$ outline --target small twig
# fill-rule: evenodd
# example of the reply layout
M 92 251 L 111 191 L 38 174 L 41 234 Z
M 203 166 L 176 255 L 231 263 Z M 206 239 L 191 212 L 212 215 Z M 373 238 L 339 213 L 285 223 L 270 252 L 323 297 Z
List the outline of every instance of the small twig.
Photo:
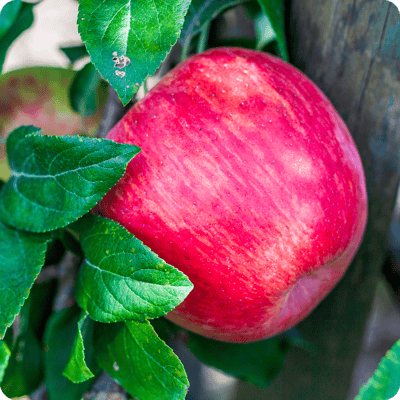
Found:
M 53 306 L 55 312 L 72 306 L 75 302 L 73 291 L 75 280 L 79 265 L 81 262 L 81 258 L 70 252 L 66 252 L 58 265 L 52 265 L 47 267 L 42 270 L 37 279 L 36 282 L 40 283 L 48 281 L 52 279 L 58 279 L 59 283 Z M 45 384 L 43 382 L 34 392 L 26 399 L 31 400 L 48 400 Z
M 73 305 L 75 301 L 73 294 L 73 290 L 78 267 L 81 262 L 81 258 L 70 252 L 66 252 L 58 267 L 59 271 L 59 285 L 55 299 L 53 307 L 53 311 L 58 311 L 69 307 Z
M 95 137 L 101 138 L 105 138 L 108 133 L 112 128 L 122 117 L 126 111 L 120 100 L 116 91 L 115 91 L 110 84 L 108 87 L 108 96 L 105 104 L 105 108 L 103 116 L 102 116 L 98 130 Z
M 39 387 L 39 388 L 34 391 L 29 397 L 29 400 L 48 400 L 48 397 L 46 391 L 46 387 L 44 383 L 42 383 Z
M 35 283 L 41 284 L 42 283 L 48 282 L 55 279 L 59 279 L 61 274 L 60 273 L 59 266 L 57 265 L 49 265 L 42 269 L 40 273 L 36 279 Z
M 115 381 L 113 379 L 110 375 L 105 372 L 103 372 L 96 381 L 93 386 L 91 390 L 83 395 L 83 399 L 88 400 L 102 400 L 106 399 L 113 400 L 126 400 L 128 396 L 127 392 Z
M 12 326 L 13 338 L 14 344 L 21 332 L 21 317 L 19 313 L 14 320 Z

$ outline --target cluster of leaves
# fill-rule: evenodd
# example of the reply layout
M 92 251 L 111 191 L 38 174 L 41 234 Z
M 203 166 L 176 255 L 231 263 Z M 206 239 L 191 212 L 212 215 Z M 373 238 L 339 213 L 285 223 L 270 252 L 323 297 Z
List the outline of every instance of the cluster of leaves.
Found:
M 2 391 L 11 398 L 31 393 L 44 379 L 50 399 L 80 399 L 101 370 L 105 370 L 135 397 L 142 399 L 164 398 L 184 399 L 189 384 L 182 364 L 165 342 L 178 327 L 160 318 L 179 304 L 190 292 L 192 285 L 187 277 L 161 259 L 126 230 L 113 221 L 88 213 L 121 177 L 128 162 L 141 150 L 134 146 L 118 144 L 105 140 L 80 137 L 44 137 L 35 126 L 23 126 L 11 133 L 7 140 L 7 156 L 11 172 L 10 180 L 2 184 L 0 195 L 0 288 L 3 294 L 0 306 L 0 379 Z M 210 23 L 217 15 L 239 4 L 252 3 L 252 9 L 276 30 L 270 29 L 270 40 L 279 40 L 283 57 L 287 58 L 283 29 L 282 2 L 277 2 L 280 14 L 269 23 L 268 2 L 233 0 L 228 2 L 216 0 L 199 1 L 177 0 L 146 2 L 104 2 L 100 5 L 87 0 L 80 0 L 78 26 L 84 45 L 61 48 L 72 64 L 89 55 L 91 59 L 76 75 L 70 89 L 71 107 L 83 117 L 94 114 L 97 107 L 96 90 L 103 77 L 114 87 L 124 105 L 129 102 L 147 76 L 153 74 L 179 38 L 185 57 L 196 40 L 206 45 Z M 220 343 L 189 334 L 189 348 L 201 359 L 236 376 L 266 386 L 278 370 L 289 342 L 287 336 L 253 345 L 238 346 Z M 35 281 L 41 271 L 46 269 L 53 258 L 58 262 L 67 251 L 74 253 L 82 259 L 73 290 L 77 305 L 60 310 L 53 304 L 56 288 L 53 281 L 42 283 Z M 0 67 L 10 44 L 32 24 L 34 4 L 13 0 L 0 11 Z M 251 357 L 243 364 L 243 354 L 259 354 L 262 350 L 265 358 Z M 229 360 L 212 355 L 223 353 L 230 354 Z M 269 41 L 259 29 L 260 43 Z M 130 62 L 116 66 L 123 56 Z
M 128 163 L 139 151 L 138 147 L 92 138 L 41 136 L 39 128 L 24 126 L 10 134 L 7 141 L 7 155 L 12 175 L 6 183 L 0 182 L 0 291 L 0 381 L 3 392 L 10 398 L 30 394 L 44 379 L 50 399 L 78 400 L 89 389 L 100 372 L 105 370 L 137 399 L 184 399 L 189 384 L 182 364 L 165 342 L 178 328 L 161 317 L 178 305 L 190 292 L 192 285 L 184 275 L 161 259 L 117 223 L 88 213 L 121 177 Z M 237 5 L 243 6 L 254 21 L 256 38 L 251 47 L 261 50 L 272 43 L 276 45 L 277 54 L 288 61 L 285 37 L 283 0 L 205 0 L 103 1 L 79 0 L 78 27 L 84 45 L 61 48 L 72 64 L 84 57 L 91 59 L 76 75 L 70 89 L 71 107 L 84 117 L 92 115 L 97 109 L 96 89 L 103 78 L 115 89 L 124 105 L 128 103 L 148 76 L 153 74 L 177 41 L 182 45 L 182 60 L 196 47 L 197 52 L 206 49 L 212 21 L 220 14 Z M 201 360 L 232 375 L 266 387 L 276 374 L 290 345 L 308 346 L 296 336 L 286 335 L 251 344 L 231 344 L 216 342 L 186 331 L 188 347 Z M 56 290 L 55 281 L 35 282 L 40 272 L 64 257 L 67 251 L 74 253 L 82 259 L 75 286 L 76 305 L 57 311 L 53 303 Z M 8 48 L 17 37 L 32 25 L 34 3 L 12 0 L 0 12 L 0 71 Z M 396 345 L 381 364 L 379 371 L 361 393 L 359 399 L 381 398 L 394 393 L 396 370 L 400 356 Z
M 140 365 L 141 376 L 137 382 L 128 382 L 127 389 L 137 394 L 139 389 L 161 393 L 165 390 L 185 394 L 188 385 L 183 368 L 176 356 L 156 335 L 148 320 L 166 314 L 182 301 L 192 289 L 192 284 L 183 274 L 160 259 L 131 234 L 115 222 L 87 213 L 121 177 L 128 162 L 141 150 L 135 146 L 115 143 L 108 140 L 74 136 L 66 137 L 42 136 L 38 128 L 27 126 L 14 130 L 7 139 L 7 153 L 12 173 L 11 178 L 2 186 L 0 194 L 0 287 L 3 294 L 0 309 L 0 337 L 7 336 L 2 343 L 3 362 L 2 369 L 8 362 L 9 366 L 5 371 L 2 389 L 7 396 L 14 397 L 28 393 L 43 378 L 40 374 L 41 352 L 38 338 L 33 327 L 35 317 L 25 319 L 22 314 L 29 313 L 29 301 L 21 308 L 45 262 L 46 251 L 54 241 L 59 240 L 69 247 L 66 237 L 79 238 L 79 253 L 83 254 L 83 261 L 76 280 L 75 297 L 79 306 L 53 314 L 50 318 L 44 338 L 47 348 L 44 366 L 46 382 L 50 393 L 59 380 L 53 379 L 62 358 L 57 347 L 57 336 L 66 328 L 71 343 L 59 340 L 64 356 L 66 347 L 70 353 L 62 373 L 75 383 L 89 382 L 99 371 L 98 365 L 108 370 L 109 354 L 103 351 L 113 346 L 124 354 L 127 365 L 134 356 L 136 369 Z M 91 341 L 95 328 L 98 345 L 96 364 L 92 368 L 85 363 L 84 340 Z M 26 378 L 26 374 L 17 373 L 27 362 L 37 373 L 28 377 L 26 384 L 16 384 L 15 380 Z M 19 327 L 18 336 L 13 338 L 9 327 L 19 313 L 23 321 L 23 327 Z M 163 378 L 147 384 L 157 368 L 167 372 Z M 87 388 L 87 383 L 76 388 L 78 399 Z M 123 334 L 124 343 L 114 343 L 118 334 Z M 89 354 L 88 362 L 93 364 L 93 354 Z M 114 359 L 119 361 L 118 352 Z

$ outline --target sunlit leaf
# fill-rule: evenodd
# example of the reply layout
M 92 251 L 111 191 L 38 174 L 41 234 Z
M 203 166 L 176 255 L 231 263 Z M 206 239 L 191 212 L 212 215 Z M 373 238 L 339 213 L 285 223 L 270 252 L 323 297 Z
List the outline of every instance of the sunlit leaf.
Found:
M 96 324 L 95 337 L 95 345 L 98 363 L 104 369 L 131 394 L 141 400 L 165 399 L 170 400 L 184 400 L 189 384 L 183 367 L 179 359 L 165 343 L 157 336 L 149 322 L 138 322 L 130 321 L 125 323 L 105 324 Z
M 4 336 L 6 330 L 12 323 L 19 312 L 26 298 L 28 297 L 29 291 L 41 269 L 44 263 L 47 244 L 49 237 L 46 235 L 35 234 L 21 231 L 10 228 L 0 222 L 0 329 L 0 339 Z
M 7 368 L 11 352 L 8 347 L 5 341 L 1 340 L 0 341 L 0 384 L 2 382 L 6 368 Z
M 0 190 L 0 219 L 6 223 L 17 228 L 37 232 L 42 232 L 56 229 L 67 225 L 87 213 L 122 176 L 128 163 L 139 151 L 138 147 L 130 145 L 116 143 L 106 139 L 98 139 L 76 136 L 43 136 L 39 134 L 41 130 L 32 126 L 24 126 L 17 129 L 10 134 L 7 140 L 7 152 L 12 174 L 10 178 Z
M 385 400 L 392 399 L 399 392 L 400 384 L 400 339 L 393 346 L 386 354 L 384 358 L 381 361 L 373 375 L 366 384 L 363 385 L 355 399 L 356 400 Z
M 101 74 L 115 89 L 124 105 L 130 101 L 146 77 L 154 73 L 177 40 L 184 22 L 184 18 L 191 0 L 119 0 L 99 2 L 95 0 L 80 0 L 78 21 L 81 38 L 85 44 L 92 61 Z
M 80 383 L 94 377 L 94 374 L 90 370 L 86 363 L 85 358 L 85 349 L 83 337 L 84 334 L 83 331 L 89 325 L 90 321 L 87 313 L 83 313 L 82 317 L 78 320 L 76 337 L 72 348 L 71 355 L 67 365 L 63 372 L 63 375 L 75 383 Z M 84 326 L 86 321 L 86 327 Z
M 175 308 L 188 294 L 192 290 L 193 286 L 185 275 L 173 267 L 167 264 L 140 241 L 116 222 L 97 216 L 89 214 L 72 225 L 71 229 L 77 232 L 85 257 L 79 272 L 75 289 L 75 295 L 79 305 L 90 314 L 92 319 L 102 322 L 114 322 L 134 319 L 140 321 L 161 316 Z

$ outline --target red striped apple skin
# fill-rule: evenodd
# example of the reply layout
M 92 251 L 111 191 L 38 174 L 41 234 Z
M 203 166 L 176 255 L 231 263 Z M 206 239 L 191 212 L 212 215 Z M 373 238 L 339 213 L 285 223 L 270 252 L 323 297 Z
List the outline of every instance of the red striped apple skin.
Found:
M 110 140 L 138 145 L 143 149 L 130 163 L 123 178 L 105 197 L 99 207 L 103 215 L 119 222 L 165 260 L 186 274 L 195 286 L 184 302 L 167 315 L 168 319 L 187 329 L 214 339 L 232 342 L 250 342 L 276 335 L 291 327 L 308 315 L 336 284 L 346 271 L 361 242 L 367 219 L 367 200 L 363 167 L 355 145 L 344 123 L 328 100 L 314 84 L 294 67 L 268 54 L 237 48 L 216 48 L 190 58 L 173 70 L 139 102 L 125 116 L 108 135 Z

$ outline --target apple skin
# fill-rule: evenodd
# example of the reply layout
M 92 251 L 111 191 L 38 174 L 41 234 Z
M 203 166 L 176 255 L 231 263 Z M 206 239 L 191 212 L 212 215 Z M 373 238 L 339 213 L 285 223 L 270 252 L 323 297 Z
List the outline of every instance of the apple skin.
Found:
M 363 167 L 354 142 L 345 124 L 323 93 L 302 73 L 282 60 L 267 54 L 238 48 L 216 48 L 190 58 L 171 71 L 112 129 L 107 137 L 117 142 L 139 145 L 143 149 L 130 163 L 123 178 L 104 198 L 98 208 L 103 215 L 119 222 L 167 262 L 185 273 L 195 286 L 184 302 L 165 317 L 187 329 L 210 338 L 231 342 L 250 342 L 276 335 L 292 327 L 310 313 L 342 277 L 360 245 L 367 220 L 367 199 Z

